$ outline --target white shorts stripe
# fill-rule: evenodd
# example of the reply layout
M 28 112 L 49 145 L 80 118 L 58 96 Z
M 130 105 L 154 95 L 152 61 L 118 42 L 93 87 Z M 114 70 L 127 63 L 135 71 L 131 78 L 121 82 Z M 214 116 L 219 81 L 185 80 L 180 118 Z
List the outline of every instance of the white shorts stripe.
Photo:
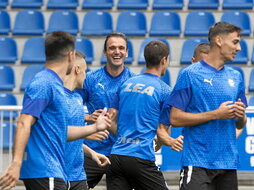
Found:
M 187 180 L 186 184 L 187 183 L 188 184 L 190 182 L 193 169 L 193 166 L 188 166 Z
M 183 168 L 180 174 L 180 180 L 181 178 L 179 186 L 181 187 L 183 183 L 184 174 L 184 170 Z
M 49 179 L 49 190 L 54 190 L 54 179 L 55 178 L 51 177 Z

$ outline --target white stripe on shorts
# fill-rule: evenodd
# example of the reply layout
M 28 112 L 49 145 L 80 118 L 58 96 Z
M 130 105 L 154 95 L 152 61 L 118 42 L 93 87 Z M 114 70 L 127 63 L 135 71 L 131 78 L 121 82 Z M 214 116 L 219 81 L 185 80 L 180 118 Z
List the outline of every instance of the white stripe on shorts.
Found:
M 55 178 L 51 177 L 49 179 L 49 190 L 54 190 L 54 179 Z
M 186 184 L 187 183 L 188 184 L 190 182 L 193 169 L 193 166 L 188 166 L 187 180 Z

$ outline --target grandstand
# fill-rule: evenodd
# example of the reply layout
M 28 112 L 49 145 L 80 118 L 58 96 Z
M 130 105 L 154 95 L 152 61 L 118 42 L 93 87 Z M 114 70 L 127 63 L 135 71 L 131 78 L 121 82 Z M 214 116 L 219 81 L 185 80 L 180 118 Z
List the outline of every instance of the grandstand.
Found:
M 240 67 L 245 80 L 246 94 L 248 101 L 254 94 L 254 49 L 253 36 L 254 30 L 252 23 L 254 23 L 253 0 L 151 0 L 67 0 L 25 0 L 20 4 L 21 0 L 0 0 L 0 69 L 6 66 L 10 67 L 14 72 L 14 81 L 13 88 L 4 89 L 0 87 L 0 92 L 7 92 L 13 94 L 17 100 L 17 105 L 21 105 L 25 88 L 22 82 L 26 76 L 31 77 L 24 72 L 32 65 L 44 64 L 44 55 L 37 49 L 42 48 L 40 43 L 31 47 L 39 47 L 30 50 L 32 59 L 24 60 L 24 55 L 28 50 L 25 49 L 27 43 L 36 37 L 37 43 L 49 32 L 57 30 L 63 30 L 71 33 L 78 37 L 79 41 L 85 40 L 91 42 L 90 46 L 83 49 L 81 45 L 79 50 L 89 54 L 89 68 L 93 70 L 103 66 L 102 56 L 104 39 L 107 33 L 111 31 L 117 31 L 126 33 L 132 48 L 132 54 L 133 58 L 129 59 L 127 66 L 135 73 L 139 74 L 145 65 L 139 62 L 140 52 L 142 48 L 142 43 L 149 38 L 153 38 L 163 39 L 167 41 L 171 49 L 170 64 L 168 70 L 172 88 L 176 81 L 179 71 L 189 63 L 188 60 L 192 54 L 195 45 L 202 41 L 206 41 L 206 37 L 209 27 L 214 23 L 222 20 L 226 20 L 229 13 L 233 24 L 237 25 L 243 29 L 244 33 L 242 37 L 244 43 L 244 47 L 237 57 L 239 61 L 228 63 Z M 239 175 L 243 185 L 254 185 L 254 179 L 253 175 Z M 10 77 L 10 75 L 0 75 L 0 85 L 7 86 L 2 82 L 9 81 L 9 79 L 2 79 L 3 76 Z M 172 176 L 167 179 L 172 184 L 176 185 L 176 179 Z M 185 42 L 194 41 L 189 47 L 184 48 Z M 162 16 L 153 23 L 152 20 L 159 15 Z M 254 172 L 254 165 L 251 171 Z M 175 20 L 172 22 L 173 15 Z M 20 14 L 26 12 L 26 15 Z M 174 176 L 178 176 L 177 172 Z

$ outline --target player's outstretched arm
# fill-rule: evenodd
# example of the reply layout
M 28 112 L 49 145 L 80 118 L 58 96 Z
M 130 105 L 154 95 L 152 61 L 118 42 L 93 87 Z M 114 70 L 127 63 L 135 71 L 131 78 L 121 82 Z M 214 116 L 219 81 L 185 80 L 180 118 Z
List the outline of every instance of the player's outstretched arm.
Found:
M 114 108 L 110 108 L 109 113 L 109 117 L 111 120 L 111 125 L 110 132 L 115 135 L 117 134 L 117 122 L 118 110 Z
M 111 125 L 111 120 L 110 120 L 108 115 L 107 110 L 108 109 L 104 108 L 102 113 L 101 113 L 97 119 L 96 123 L 89 125 L 88 125 L 84 127 L 78 127 L 68 126 L 68 134 L 67 141 L 71 141 L 87 137 L 88 136 L 99 131 L 107 130 Z
M 85 115 L 85 121 L 91 123 L 96 122 L 97 119 L 101 113 L 102 113 L 103 109 L 99 109 L 97 110 L 96 110 L 91 114 L 90 115 L 88 114 Z
M 21 114 L 18 120 L 16 130 L 14 142 L 14 150 L 12 162 L 5 172 L 0 178 L 0 189 L 10 189 L 16 186 L 16 184 L 19 178 L 21 165 L 22 163 L 24 151 L 28 140 L 30 135 L 30 132 L 32 124 L 36 121 L 36 118 L 30 115 L 25 114 Z
M 103 167 L 109 164 L 111 164 L 110 161 L 105 155 L 101 154 L 98 153 L 93 150 L 86 145 L 83 144 L 83 148 L 86 155 L 90 156 L 98 165 L 99 167 Z
M 169 131 L 168 129 L 169 127 L 161 123 L 160 123 L 157 130 L 157 134 L 158 142 L 159 140 L 160 144 L 165 145 L 171 147 L 171 149 L 178 152 L 182 150 L 183 148 L 183 136 L 179 136 L 179 137 L 175 139 L 175 138 L 170 137 Z
M 225 101 L 227 102 L 222 103 L 218 109 L 211 111 L 199 113 L 194 113 L 186 112 L 180 109 L 173 107 L 172 108 L 170 112 L 170 120 L 173 127 L 188 127 L 192 126 L 197 125 L 208 122 L 212 120 L 223 119 L 231 119 L 236 117 L 234 109 L 235 106 L 231 104 L 234 102 L 230 101 Z

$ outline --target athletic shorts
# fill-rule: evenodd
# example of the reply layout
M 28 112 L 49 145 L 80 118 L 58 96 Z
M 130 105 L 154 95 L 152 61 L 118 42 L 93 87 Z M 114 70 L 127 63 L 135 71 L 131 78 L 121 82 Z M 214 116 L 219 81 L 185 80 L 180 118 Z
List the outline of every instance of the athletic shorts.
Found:
M 109 165 L 108 175 L 107 182 L 107 189 L 112 190 L 130 190 L 134 188 L 136 190 L 168 190 L 168 188 L 162 173 L 156 165 L 154 161 L 145 160 L 136 157 L 116 155 L 111 155 L 110 157 L 111 165 Z
M 236 170 L 213 169 L 208 169 L 199 167 L 187 166 L 189 167 L 183 167 L 183 168 L 180 173 L 180 190 L 238 190 L 237 174 Z
M 68 184 L 68 189 L 66 190 L 88 190 L 87 181 L 83 180 L 81 181 L 69 181 Z
M 51 177 L 53 178 L 40 178 L 26 179 L 22 179 L 26 188 L 26 190 L 65 190 L 67 189 L 67 185 L 65 183 L 63 179 L 55 178 Z
M 85 157 L 84 166 L 87 177 L 87 183 L 89 188 L 93 188 L 99 183 L 102 178 L 104 174 L 106 174 L 108 166 L 103 167 L 99 167 L 97 163 L 90 157 L 85 155 Z

